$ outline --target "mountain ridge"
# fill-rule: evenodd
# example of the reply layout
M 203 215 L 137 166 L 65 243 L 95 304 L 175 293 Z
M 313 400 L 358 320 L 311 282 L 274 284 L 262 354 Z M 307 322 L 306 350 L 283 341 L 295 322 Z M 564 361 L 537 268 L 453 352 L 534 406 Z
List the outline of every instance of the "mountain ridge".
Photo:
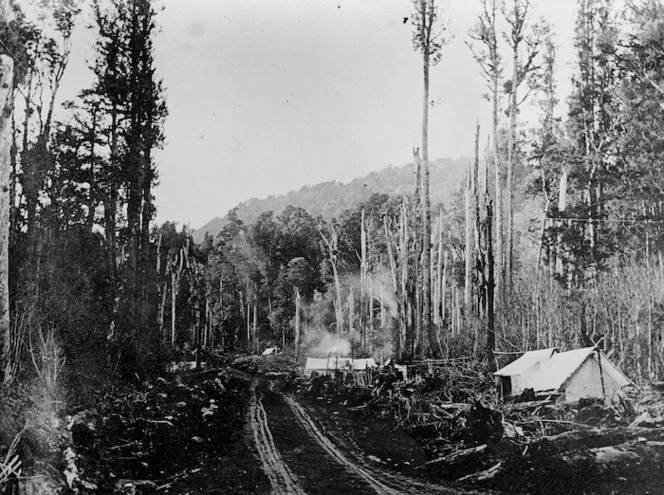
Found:
M 342 212 L 366 200 L 374 193 L 383 193 L 393 195 L 412 194 L 415 189 L 416 168 L 412 162 L 401 166 L 390 165 L 380 170 L 374 171 L 345 183 L 337 181 L 328 181 L 302 187 L 281 195 L 272 195 L 262 198 L 250 198 L 236 205 L 238 217 L 246 224 L 252 224 L 261 213 L 272 210 L 277 215 L 289 205 L 305 208 L 312 216 L 321 216 L 327 220 L 338 217 Z M 430 163 L 430 178 L 431 200 L 432 205 L 442 204 L 449 206 L 455 188 L 465 176 L 465 171 L 469 158 L 442 158 Z M 207 232 L 216 237 L 226 223 L 226 215 L 219 217 L 215 217 L 193 233 L 194 241 L 200 243 Z

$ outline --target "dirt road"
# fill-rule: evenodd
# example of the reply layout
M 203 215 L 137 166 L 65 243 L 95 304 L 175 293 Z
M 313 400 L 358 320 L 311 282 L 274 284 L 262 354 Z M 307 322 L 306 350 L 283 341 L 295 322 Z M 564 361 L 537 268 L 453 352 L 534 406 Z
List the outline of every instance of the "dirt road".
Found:
M 381 468 L 379 459 L 359 450 L 356 444 L 341 439 L 343 434 L 338 423 L 324 422 L 318 409 L 301 404 L 294 397 L 273 390 L 270 383 L 253 381 L 252 385 L 248 425 L 255 443 L 255 449 L 271 485 L 271 493 L 279 495 L 286 494 L 325 494 L 374 493 L 381 495 L 420 494 L 456 494 L 465 492 L 423 482 L 407 475 Z
M 249 424 L 263 469 L 269 480 L 272 488 L 272 493 L 277 495 L 288 494 L 304 495 L 305 493 L 299 486 L 295 477 L 287 465 L 283 460 L 279 452 L 274 443 L 272 435 L 267 422 L 267 417 L 262 402 L 257 399 L 256 390 L 257 381 L 251 383 L 251 395 L 249 407 Z

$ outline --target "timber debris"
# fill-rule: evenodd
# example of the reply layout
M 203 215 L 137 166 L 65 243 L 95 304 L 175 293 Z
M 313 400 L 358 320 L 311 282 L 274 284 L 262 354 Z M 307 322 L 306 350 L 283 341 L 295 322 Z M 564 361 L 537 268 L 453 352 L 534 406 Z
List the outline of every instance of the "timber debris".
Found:
M 504 490 L 510 493 L 639 493 L 654 493 L 664 480 L 660 467 L 664 459 L 664 398 L 658 389 L 633 390 L 612 402 L 599 399 L 582 399 L 576 402 L 564 402 L 560 394 L 536 395 L 530 390 L 508 400 L 499 400 L 493 380 L 485 368 L 469 361 L 459 360 L 451 363 L 418 363 L 409 367 L 407 380 L 395 366 L 384 366 L 374 373 L 370 383 L 361 383 L 340 373 L 312 374 L 309 379 L 298 378 L 297 390 L 305 400 L 334 402 L 345 405 L 350 414 L 393 420 L 425 447 L 430 460 L 416 467 L 421 476 L 434 480 L 449 480 L 484 490 Z

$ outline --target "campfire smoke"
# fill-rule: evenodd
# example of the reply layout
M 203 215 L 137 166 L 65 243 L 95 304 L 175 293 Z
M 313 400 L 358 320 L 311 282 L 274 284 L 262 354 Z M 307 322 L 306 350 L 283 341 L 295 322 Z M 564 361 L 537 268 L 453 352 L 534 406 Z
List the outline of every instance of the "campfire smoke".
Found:
M 304 344 L 307 350 L 307 355 L 314 357 L 327 357 L 328 355 L 337 356 L 350 356 L 351 352 L 351 344 L 349 340 L 338 335 L 323 330 L 312 328 L 305 330 Z

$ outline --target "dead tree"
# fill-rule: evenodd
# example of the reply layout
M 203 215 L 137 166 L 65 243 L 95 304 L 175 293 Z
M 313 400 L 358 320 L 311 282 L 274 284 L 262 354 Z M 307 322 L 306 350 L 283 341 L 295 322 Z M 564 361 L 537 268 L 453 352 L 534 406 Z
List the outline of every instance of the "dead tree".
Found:
M 300 337 L 301 327 L 301 296 L 298 288 L 295 286 L 295 312 L 294 333 L 294 337 L 295 359 L 297 360 L 299 357 Z
M 471 38 L 479 43 L 476 47 L 468 44 L 487 84 L 492 105 L 492 155 L 495 173 L 495 201 L 494 205 L 495 217 L 495 244 L 496 248 L 495 279 L 496 285 L 494 294 L 500 294 L 502 289 L 503 263 L 503 223 L 502 216 L 503 176 L 500 164 L 498 149 L 499 85 L 502 75 L 502 71 L 497 32 L 497 0 L 481 0 L 482 10 L 478 17 L 477 22 L 470 34 Z
M 6 383 L 12 379 L 10 354 L 11 346 L 11 332 L 9 306 L 9 230 L 11 201 L 9 188 L 11 171 L 10 149 L 11 137 L 11 117 L 13 106 L 11 99 L 13 80 L 13 60 L 5 55 L 0 55 L 0 353 L 0 366 L 3 370 L 3 381 Z
M 421 276 L 421 312 L 417 314 L 418 328 L 422 331 L 421 340 L 421 350 L 427 352 L 434 343 L 431 303 L 431 223 L 430 188 L 429 181 L 430 171 L 428 151 L 429 103 L 430 69 L 431 65 L 436 65 L 441 59 L 441 50 L 446 41 L 443 36 L 446 28 L 445 24 L 441 22 L 439 7 L 434 0 L 414 0 L 413 24 L 415 28 L 413 35 L 414 49 L 422 53 L 423 81 L 422 145 L 422 160 L 423 170 L 421 194 L 422 221 L 421 242 L 422 254 L 420 258 L 422 263 Z
M 527 23 L 530 12 L 530 0 L 512 0 L 510 9 L 505 8 L 503 14 L 508 24 L 509 28 L 506 38 L 512 51 L 512 79 L 506 85 L 506 91 L 509 95 L 509 114 L 510 118 L 507 169 L 506 184 L 506 228 L 507 232 L 505 247 L 505 283 L 507 291 L 511 291 L 511 278 L 513 266 L 513 224 L 514 170 L 517 159 L 517 116 L 519 108 L 529 96 L 529 91 L 519 100 L 518 89 L 530 73 L 538 70 L 535 60 L 539 52 L 543 33 L 547 30 L 542 26 L 535 25 L 528 29 Z M 525 44 L 525 55 L 522 60 L 520 52 Z
M 473 292 L 472 281 L 474 241 L 474 237 L 476 226 L 474 219 L 474 213 L 476 209 L 476 172 L 478 167 L 479 137 L 479 124 L 477 124 L 475 139 L 475 153 L 474 162 L 468 164 L 466 176 L 465 201 L 465 274 L 464 301 L 464 308 L 468 317 L 472 312 L 472 296 Z
M 174 250 L 169 253 L 169 257 L 168 270 L 171 275 L 171 345 L 175 346 L 176 336 L 176 306 L 182 274 L 184 269 L 185 256 L 184 252 L 188 247 L 188 242 L 186 247 L 182 248 L 178 251 Z
M 495 275 L 492 236 L 492 203 L 486 188 L 483 193 L 485 197 L 482 202 L 484 209 L 476 208 L 477 237 L 476 242 L 476 272 L 481 314 L 485 321 L 486 337 L 486 356 L 491 370 L 496 370 L 495 353 L 494 304 L 494 292 L 495 288 L 494 273 Z
M 367 231 L 365 210 L 362 208 L 361 215 L 361 236 L 360 271 L 360 307 L 359 324 L 361 335 L 362 346 L 364 346 L 366 337 L 365 333 L 365 322 L 370 320 L 365 320 L 364 315 L 366 303 L 371 304 L 371 292 L 367 293 L 368 266 L 367 257 Z M 366 318 L 370 318 L 369 314 Z
M 344 333 L 343 311 L 340 278 L 337 265 L 338 253 L 338 235 L 336 229 L 332 226 L 330 237 L 326 237 L 324 233 L 321 224 L 318 229 L 321 237 L 328 249 L 330 263 L 332 267 L 335 286 L 336 299 L 334 305 L 336 321 L 336 327 L 337 333 L 342 334 Z

